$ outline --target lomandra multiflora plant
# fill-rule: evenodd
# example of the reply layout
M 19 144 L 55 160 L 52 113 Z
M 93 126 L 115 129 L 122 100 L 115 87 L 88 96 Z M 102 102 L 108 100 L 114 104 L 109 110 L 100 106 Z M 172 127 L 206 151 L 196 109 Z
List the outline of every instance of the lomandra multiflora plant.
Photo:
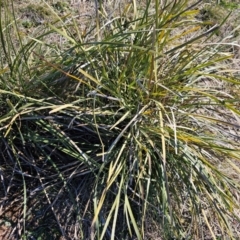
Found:
M 220 165 L 231 166 L 232 171 L 240 173 L 236 163 L 240 160 L 238 127 L 240 122 L 239 95 L 239 81 L 236 70 L 231 68 L 231 56 L 223 41 L 214 40 L 215 31 L 222 26 L 212 25 L 206 28 L 206 23 L 197 18 L 202 1 L 136 1 L 118 3 L 121 7 L 115 8 L 113 2 L 100 4 L 93 21 L 82 32 L 73 17 L 58 17 L 52 6 L 45 1 L 45 5 L 56 19 L 41 26 L 31 35 L 23 35 L 18 28 L 19 19 L 15 15 L 15 8 L 2 0 L 3 9 L 1 16 L 1 68 L 0 72 L 1 112 L 0 124 L 1 138 L 1 224 L 8 227 L 4 239 L 58 239 L 62 237 L 66 239 L 220 239 L 236 239 L 239 220 L 237 213 L 239 205 L 239 185 L 218 169 Z M 49 38 L 64 39 L 64 44 L 60 47 Z

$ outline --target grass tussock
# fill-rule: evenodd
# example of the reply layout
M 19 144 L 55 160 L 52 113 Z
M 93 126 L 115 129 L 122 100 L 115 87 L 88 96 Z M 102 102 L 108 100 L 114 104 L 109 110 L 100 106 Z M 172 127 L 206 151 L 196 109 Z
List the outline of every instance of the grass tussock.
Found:
M 20 31 L 18 25 L 19 21 L 12 6 L 2 0 L 0 33 L 1 49 L 0 87 L 1 181 L 1 226 L 8 226 L 5 239 L 112 239 L 226 239 L 236 239 L 239 233 L 238 199 L 240 187 L 237 182 L 218 169 L 221 164 L 227 164 L 239 174 L 240 151 L 239 147 L 240 109 L 239 103 L 240 89 L 239 71 L 232 67 L 232 54 L 222 40 L 212 42 L 222 24 L 207 25 L 204 19 L 199 19 L 199 1 L 189 5 L 189 1 L 149 1 L 143 2 L 121 2 L 120 7 L 115 9 L 104 3 L 99 5 L 94 20 L 90 20 L 88 27 L 80 28 L 73 17 L 57 14 L 54 6 L 45 2 L 44 8 L 47 13 L 53 14 L 55 20 L 42 23 L 33 34 L 26 34 Z M 58 39 L 56 45 L 51 42 L 52 38 Z

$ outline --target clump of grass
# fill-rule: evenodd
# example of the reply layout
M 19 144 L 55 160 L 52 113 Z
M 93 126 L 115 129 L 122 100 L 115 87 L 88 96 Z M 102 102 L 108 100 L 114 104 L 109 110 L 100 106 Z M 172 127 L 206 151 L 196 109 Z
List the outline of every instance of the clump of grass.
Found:
M 234 210 L 238 208 L 236 195 L 240 188 L 233 180 L 218 170 L 218 163 L 227 162 L 239 172 L 232 160 L 240 161 L 238 132 L 229 132 L 229 128 L 239 129 L 239 81 L 228 67 L 231 57 L 229 53 L 220 51 L 221 41 L 213 45 L 207 42 L 219 26 L 203 30 L 204 22 L 196 20 L 195 4 L 187 8 L 187 1 L 166 1 L 162 6 L 157 0 L 144 3 L 124 3 L 118 16 L 110 17 L 103 3 L 96 17 L 96 28 L 89 29 L 82 36 L 73 19 L 67 23 L 61 17 L 55 25 L 49 24 L 41 34 L 26 40 L 24 45 L 19 34 L 20 45 L 17 49 L 12 43 L 9 34 L 13 29 L 6 18 L 5 26 L 1 25 L 1 49 L 2 53 L 1 82 L 1 169 L 2 189 L 1 196 L 2 216 L 17 229 L 11 233 L 11 238 L 26 238 L 32 237 L 45 239 L 62 237 L 74 239 L 125 239 L 132 238 L 143 239 L 148 235 L 146 222 L 159 224 L 159 238 L 168 239 L 205 239 L 208 233 L 213 239 L 227 236 L 234 240 L 236 233 L 230 223 L 240 221 Z M 64 38 L 71 47 L 63 51 L 45 43 L 45 38 L 54 32 Z M 7 214 L 18 206 L 13 220 Z M 76 34 L 68 30 L 74 26 Z M 14 19 L 12 26 L 18 22 Z
M 236 9 L 240 7 L 239 3 L 236 2 L 238 1 L 227 1 L 221 0 L 219 4 L 225 8 L 232 10 Z

